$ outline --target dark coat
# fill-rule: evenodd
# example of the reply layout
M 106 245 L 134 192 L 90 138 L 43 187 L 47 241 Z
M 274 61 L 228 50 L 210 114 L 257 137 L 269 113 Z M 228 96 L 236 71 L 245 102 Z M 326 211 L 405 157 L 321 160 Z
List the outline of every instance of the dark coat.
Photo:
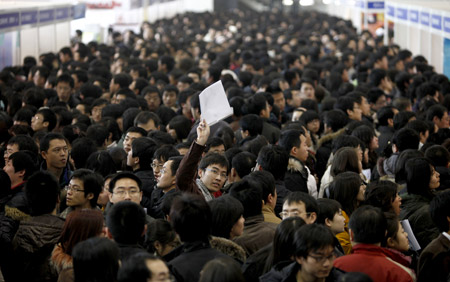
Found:
M 281 131 L 280 133 L 280 129 L 273 125 L 269 123 L 267 119 L 264 119 L 263 126 L 262 135 L 267 139 L 270 144 L 276 144 L 278 141 L 280 137 Z
M 307 183 L 309 174 L 307 170 L 301 162 L 297 159 L 291 156 L 289 160 L 289 164 L 285 176 L 284 181 L 286 189 L 293 192 L 304 192 L 309 194 Z
M 450 274 L 450 240 L 441 233 L 437 238 L 430 243 L 422 252 L 419 259 L 418 268 L 418 282 L 425 281 L 434 281 L 438 282 L 443 281 L 448 281 Z
M 256 252 L 260 249 L 272 242 L 277 226 L 275 223 L 265 222 L 262 214 L 254 216 L 245 219 L 244 227 L 244 231 L 242 235 L 237 237 L 233 239 L 233 241 L 243 247 L 247 254 L 249 256 Z
M 378 138 L 379 147 L 377 150 L 378 155 L 382 155 L 384 151 L 388 145 L 392 138 L 395 131 L 393 127 L 385 126 L 380 126 L 378 129 L 380 133 L 380 135 Z
M 408 219 L 415 236 L 422 250 L 433 240 L 439 235 L 439 231 L 432 220 L 431 215 L 429 211 L 429 207 L 430 199 L 424 197 L 419 195 L 411 194 L 401 194 L 402 200 L 400 216 L 401 219 Z
M 440 185 L 436 190 L 442 191 L 446 189 L 450 188 L 450 169 L 446 167 L 438 166 L 435 167 L 436 171 L 440 174 Z
M 246 282 L 255 282 L 259 281 L 259 277 L 264 274 L 265 274 L 264 269 L 265 271 L 266 262 L 272 250 L 273 244 L 269 244 L 256 252 L 249 257 L 247 259 L 245 263 L 242 267 L 242 271 Z
M 162 204 L 166 196 L 168 195 L 176 192 L 176 189 L 169 190 L 169 191 L 165 193 L 161 190 L 163 189 L 156 188 L 153 192 L 151 198 L 151 202 L 150 209 L 147 211 L 151 217 L 164 219 L 164 214 L 162 210 Z
M 132 172 L 141 180 L 142 184 L 142 188 L 143 196 L 141 201 L 141 205 L 145 208 L 147 208 L 147 213 L 148 211 L 151 207 L 151 199 L 152 193 L 156 184 L 152 170 L 139 170 Z
M 195 282 L 199 280 L 201 271 L 206 263 L 216 258 L 230 257 L 215 249 L 211 248 L 209 242 L 205 242 L 197 241 L 199 242 L 186 243 L 179 247 L 182 249 L 181 254 L 177 256 L 168 263 L 170 271 L 175 277 L 177 282 L 191 281 Z
M 64 223 L 63 219 L 54 215 L 47 214 L 39 216 L 32 217 L 28 220 L 21 221 L 21 222 L 13 241 L 13 252 L 11 256 L 11 264 L 8 268 L 8 274 L 4 276 L 6 281 L 56 281 L 57 277 L 56 269 L 50 263 L 50 259 L 52 252 L 60 237 Z
M 260 282 L 296 282 L 297 280 L 296 276 L 301 267 L 297 262 L 286 261 L 278 264 L 273 267 L 270 272 L 260 277 Z M 331 272 L 325 281 L 328 282 L 340 281 L 340 279 L 344 272 L 336 268 L 332 268 Z
M 282 211 L 284 200 L 288 195 L 290 192 L 286 187 L 284 181 L 280 180 L 276 180 L 275 183 L 277 195 L 277 199 L 275 209 L 274 208 L 275 215 L 279 215 Z

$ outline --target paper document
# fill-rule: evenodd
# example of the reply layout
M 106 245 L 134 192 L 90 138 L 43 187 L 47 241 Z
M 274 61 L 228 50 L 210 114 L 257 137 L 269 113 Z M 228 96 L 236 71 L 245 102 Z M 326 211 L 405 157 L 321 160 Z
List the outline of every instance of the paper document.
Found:
M 220 80 L 203 90 L 199 96 L 200 102 L 201 117 L 206 121 L 209 126 L 210 126 L 232 115 L 233 113 L 233 108 L 229 105 L 227 97 L 221 81 Z
M 419 251 L 421 248 L 413 232 L 409 222 L 407 219 L 401 221 L 402 226 L 404 230 L 408 235 L 409 244 L 411 249 L 415 251 Z

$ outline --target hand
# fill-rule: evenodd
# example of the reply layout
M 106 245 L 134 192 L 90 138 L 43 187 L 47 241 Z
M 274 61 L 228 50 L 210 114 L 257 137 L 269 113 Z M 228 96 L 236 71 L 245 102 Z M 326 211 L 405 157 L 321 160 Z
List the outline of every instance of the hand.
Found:
M 196 139 L 197 144 L 204 146 L 206 143 L 209 137 L 210 133 L 210 128 L 209 126 L 204 119 L 199 123 L 199 124 L 197 128 L 197 141 Z

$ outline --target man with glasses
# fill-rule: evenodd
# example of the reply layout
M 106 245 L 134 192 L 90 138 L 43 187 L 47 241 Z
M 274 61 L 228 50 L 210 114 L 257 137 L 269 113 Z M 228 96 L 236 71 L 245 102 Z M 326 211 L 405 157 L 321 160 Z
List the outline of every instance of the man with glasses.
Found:
M 40 147 L 41 155 L 44 161 L 41 165 L 40 171 L 46 170 L 53 174 L 59 181 L 60 187 L 65 187 L 69 182 L 73 172 L 71 170 L 68 161 L 69 152 L 68 143 L 62 134 L 55 133 L 49 133 L 43 137 L 40 142 Z
M 334 237 L 330 230 L 321 225 L 309 224 L 301 227 L 295 232 L 293 246 L 294 262 L 285 262 L 276 266 L 282 270 L 274 268 L 268 273 L 260 277 L 260 281 L 337 281 L 342 272 L 337 269 L 333 268 L 333 263 L 336 257 L 334 250 Z
M 189 151 L 184 157 L 176 174 L 176 185 L 179 190 L 196 194 L 200 194 L 204 196 L 207 201 L 209 201 L 216 197 L 221 195 L 221 190 L 227 179 L 228 169 L 228 162 L 225 156 L 215 153 L 211 153 L 202 158 L 202 154 L 205 149 L 205 145 L 208 139 L 211 130 L 205 120 L 202 120 L 197 128 L 197 139 L 192 144 Z M 198 179 L 196 178 L 197 172 L 199 177 Z
M 63 211 L 59 217 L 66 218 L 69 213 L 75 210 L 84 209 L 96 209 L 97 207 L 96 203 L 99 195 L 102 190 L 103 184 L 103 180 L 101 176 L 91 170 L 85 169 L 77 169 L 73 174 L 69 184 L 65 187 L 66 193 L 66 203 L 68 208 Z
M 281 218 L 284 219 L 295 216 L 297 217 L 301 217 L 307 224 L 311 224 L 315 222 L 317 218 L 318 208 L 317 202 L 313 197 L 306 193 L 302 192 L 292 192 L 285 198 L 282 211 L 280 214 Z

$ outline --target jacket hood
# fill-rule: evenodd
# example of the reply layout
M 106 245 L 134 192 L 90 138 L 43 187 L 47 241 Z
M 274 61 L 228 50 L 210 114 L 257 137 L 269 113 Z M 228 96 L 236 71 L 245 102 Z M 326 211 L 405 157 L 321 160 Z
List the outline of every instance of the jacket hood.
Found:
M 333 132 L 329 134 L 325 135 L 321 138 L 318 140 L 316 148 L 318 148 L 324 144 L 335 139 L 339 136 L 344 133 L 346 129 L 345 128 L 341 128 L 341 129 L 335 132 Z
M 229 239 L 218 237 L 213 236 L 210 240 L 211 247 L 243 263 L 246 259 L 246 254 L 243 248 Z

